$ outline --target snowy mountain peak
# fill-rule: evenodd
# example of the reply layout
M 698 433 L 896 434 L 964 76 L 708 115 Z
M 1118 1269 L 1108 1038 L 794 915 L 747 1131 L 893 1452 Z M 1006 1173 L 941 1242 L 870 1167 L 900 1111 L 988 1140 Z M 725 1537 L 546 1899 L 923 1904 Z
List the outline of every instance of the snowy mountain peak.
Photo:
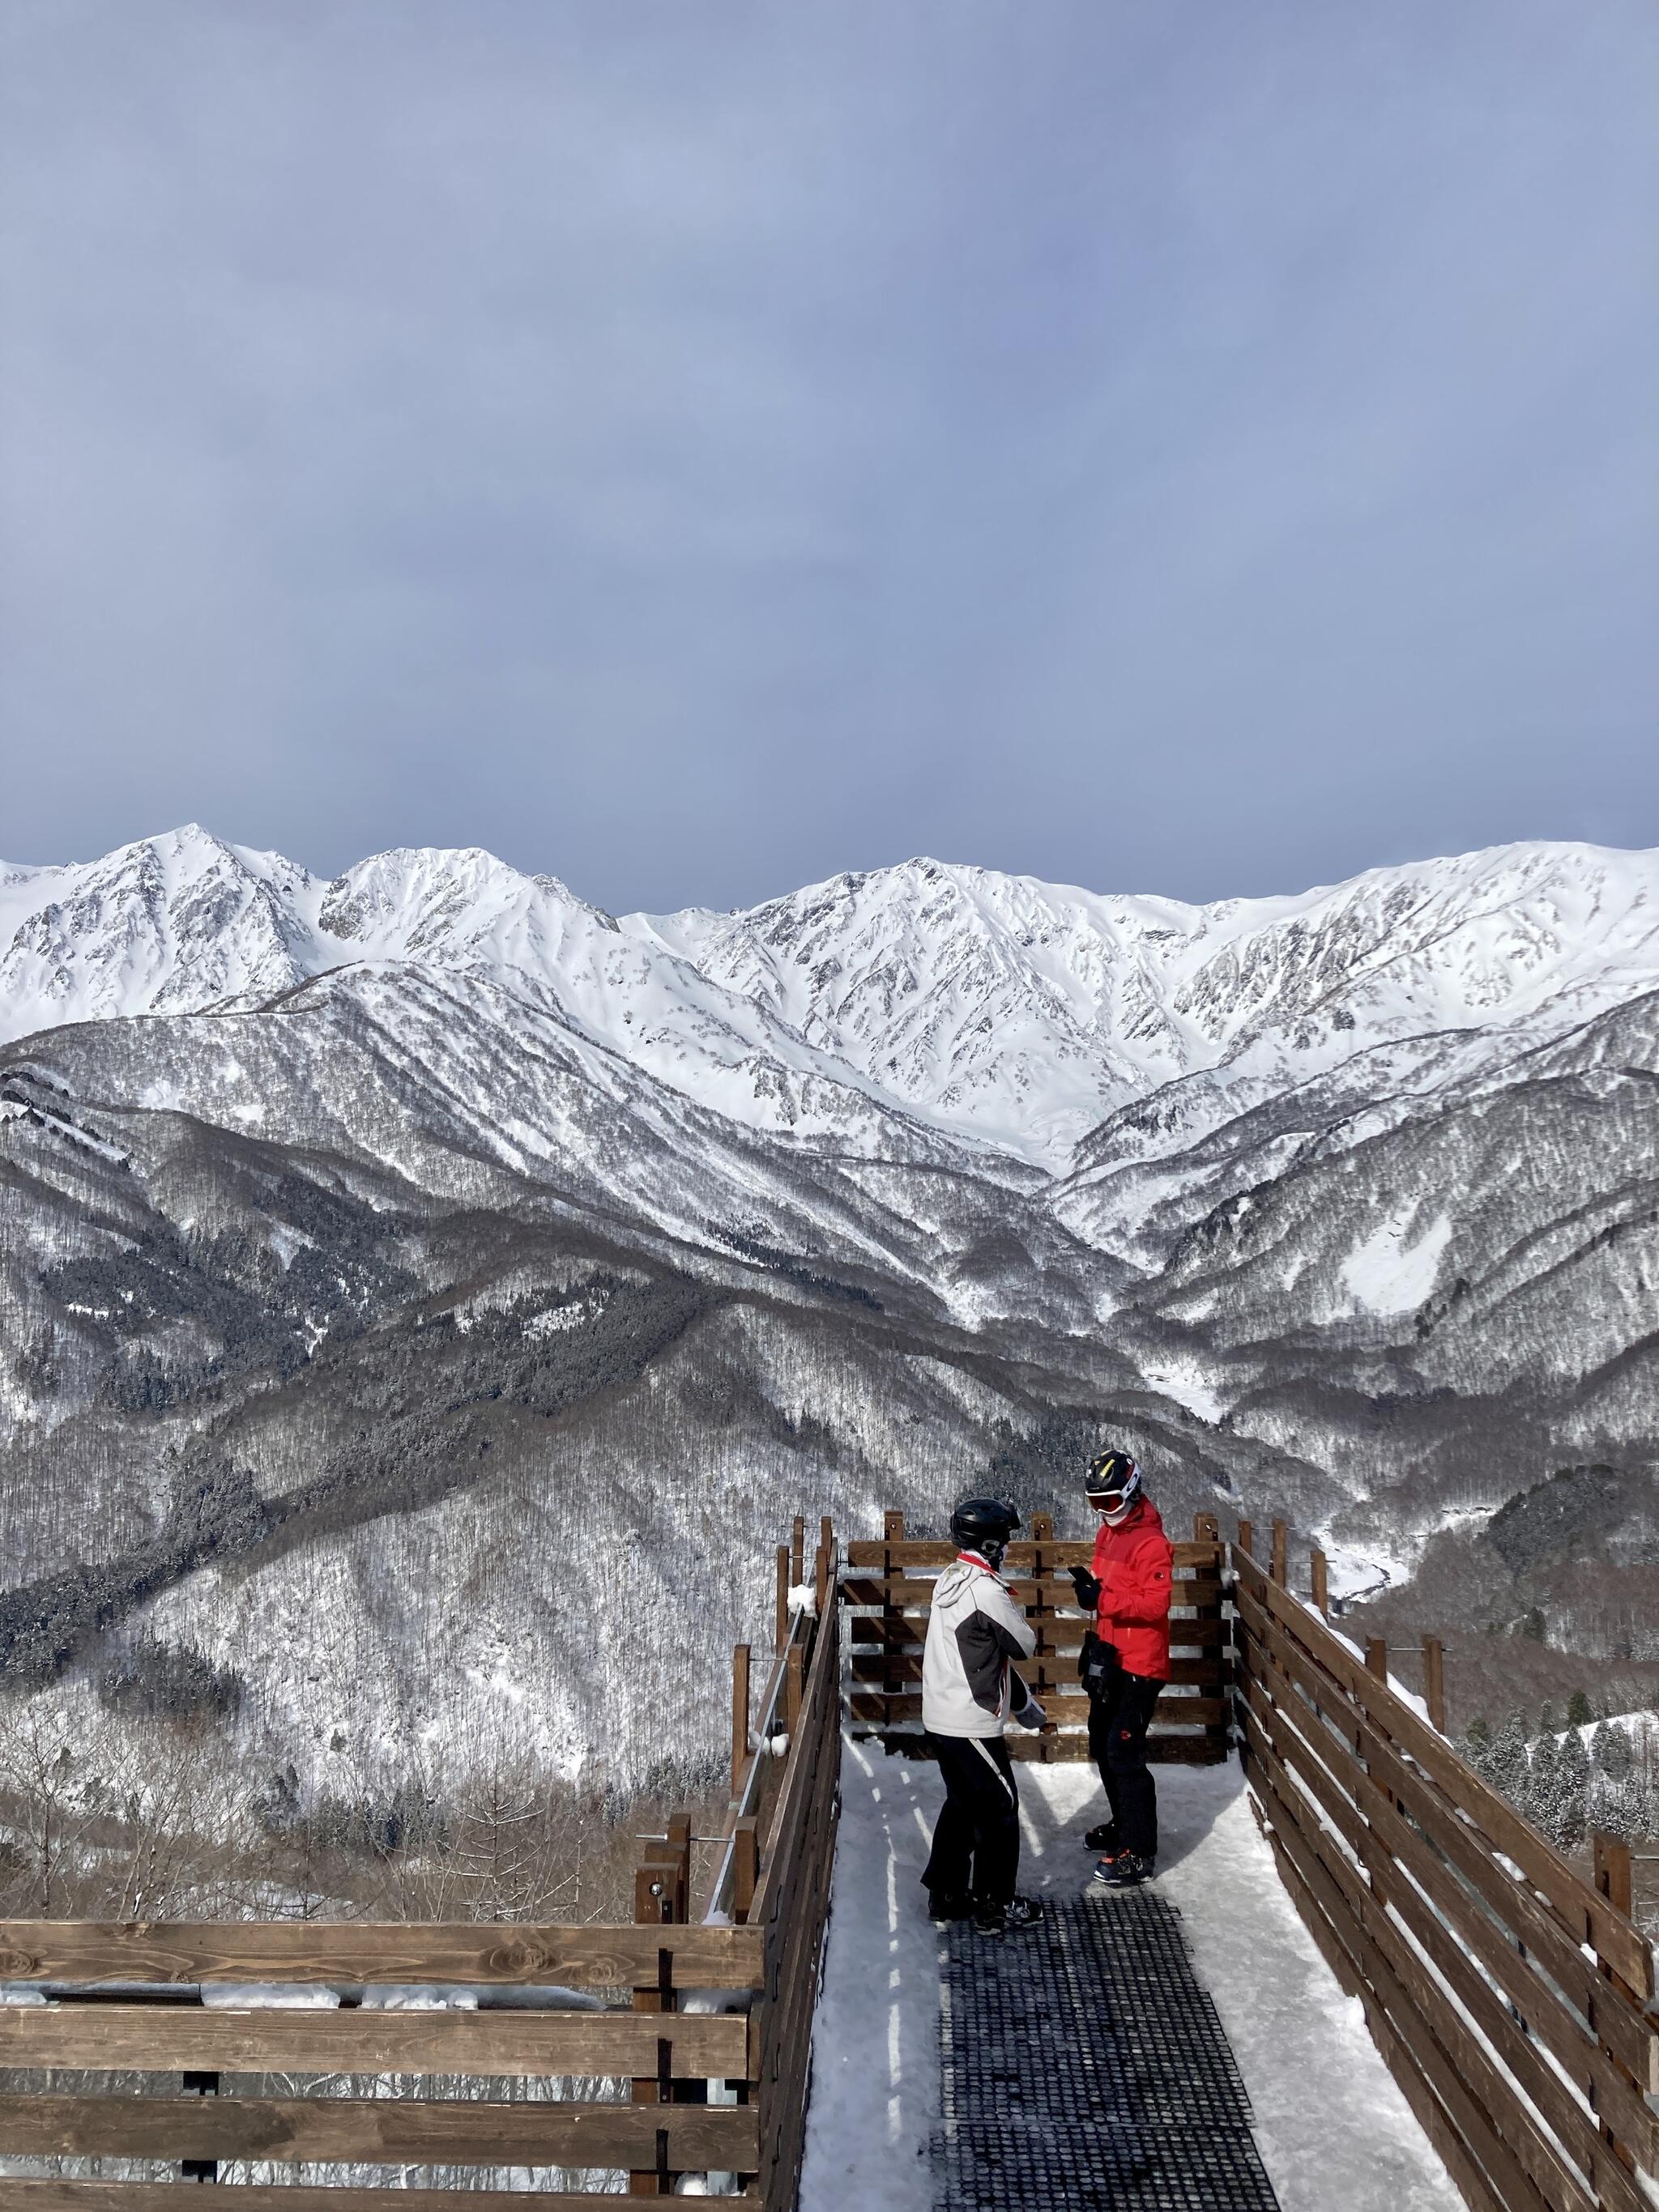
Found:
M 0 987 L 9 1035 L 88 1018 L 256 1005 L 330 969 L 391 963 L 483 975 L 495 989 L 545 1006 L 671 1086 L 738 1121 L 862 1152 L 888 1151 L 894 1119 L 1063 1170 L 1080 1140 L 1159 1094 L 1158 1117 L 1188 1139 L 1269 1090 L 1301 1083 L 1393 1043 L 1471 1030 L 1538 1043 L 1659 983 L 1659 855 L 1565 844 L 1520 845 L 1382 870 L 1297 895 L 1194 906 L 1151 896 L 1105 895 L 921 856 L 879 871 L 846 873 L 744 911 L 611 917 L 548 874 L 526 875 L 480 848 L 387 850 L 325 882 L 279 855 L 225 844 L 194 823 L 80 866 L 0 869 Z

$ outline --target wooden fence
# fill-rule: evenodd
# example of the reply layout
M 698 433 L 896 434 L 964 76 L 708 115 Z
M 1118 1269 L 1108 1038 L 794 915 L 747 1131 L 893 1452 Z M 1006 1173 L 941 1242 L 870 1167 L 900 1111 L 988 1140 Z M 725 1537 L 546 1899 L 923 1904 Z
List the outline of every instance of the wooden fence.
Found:
M 881 1540 L 849 1542 L 840 1584 L 850 1657 L 849 1713 L 854 1723 L 892 1747 L 925 1757 L 921 1692 L 922 1646 L 934 1577 L 957 1556 L 950 1541 L 908 1539 L 902 1514 L 888 1512 Z M 1194 1540 L 1176 1544 L 1170 1687 L 1161 1696 L 1148 1738 L 1149 1758 L 1164 1762 L 1216 1763 L 1228 1756 L 1231 1625 L 1223 1615 L 1224 1551 L 1214 1515 L 1195 1517 Z M 1014 1757 L 1040 1761 L 1086 1759 L 1088 1700 L 1078 1676 L 1078 1660 L 1087 1625 L 1066 1571 L 1091 1563 L 1092 1542 L 1054 1539 L 1049 1516 L 1032 1516 L 1030 1540 L 1009 1546 L 1004 1564 L 1017 1600 L 1037 1630 L 1036 1652 L 1018 1669 L 1060 1729 L 1053 1736 L 1011 1731 L 1007 1746 Z
M 47 2072 L 46 2087 L 0 2096 L 0 2150 L 11 2159 L 106 2158 L 171 2166 L 174 2180 L 0 2179 L 0 2212 L 176 2212 L 228 2161 L 627 2170 L 633 2196 L 670 2195 L 683 2173 L 735 2176 L 742 2203 L 791 2212 L 798 2190 L 815 1998 L 834 1845 L 840 1738 L 836 1612 L 781 1604 L 778 1646 L 750 1738 L 747 1648 L 738 1653 L 732 1798 L 704 1895 L 693 1884 L 691 1820 L 680 1815 L 638 1869 L 635 1924 L 614 1926 L 252 1922 L 185 1925 L 0 1922 L 0 1980 L 35 1984 L 46 2004 L 0 2005 L 0 2068 Z M 429 2211 L 457 2192 L 307 2184 L 237 2186 L 240 2200 L 276 2212 L 334 2212 L 369 2201 Z M 343 1986 L 349 1994 L 337 2009 L 204 2007 L 202 1987 L 223 1983 Z M 486 1994 L 486 2009 L 388 2012 L 363 2005 L 360 1995 L 386 1984 L 470 1985 Z M 600 2009 L 488 2009 L 489 1992 L 551 1986 L 607 1994 Z M 349 2076 L 363 2094 L 236 2094 L 231 2076 Z M 143 2079 L 145 2087 L 54 2088 L 49 2075 L 60 2069 Z M 816 1569 L 819 1591 L 833 1588 L 833 1539 L 826 1522 Z M 522 2206 L 523 2191 L 466 2191 L 469 2206 Z M 537 2192 L 537 2205 L 595 2207 L 596 2193 Z M 556 2092 L 509 2099 L 491 2085 L 556 2082 Z M 414 2077 L 445 2077 L 442 2096 L 402 2094 Z
M 1470 2207 L 1490 2212 L 1654 2212 L 1637 2172 L 1659 2176 L 1659 2033 L 1651 1949 L 1617 1900 L 1581 1879 L 1504 1799 L 1483 1782 L 1388 1680 L 1285 1586 L 1282 1544 L 1264 1568 L 1245 1542 L 1234 1545 L 1238 1715 L 1249 1778 L 1285 1887 L 1340 1983 L 1361 2000 L 1376 2045 Z

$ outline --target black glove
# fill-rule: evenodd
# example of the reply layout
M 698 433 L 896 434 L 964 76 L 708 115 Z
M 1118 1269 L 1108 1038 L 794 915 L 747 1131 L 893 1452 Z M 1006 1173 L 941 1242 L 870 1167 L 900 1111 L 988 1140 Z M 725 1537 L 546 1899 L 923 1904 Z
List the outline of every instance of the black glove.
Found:
M 1090 1632 L 1085 1636 L 1079 1656 L 1079 1674 L 1082 1685 L 1091 1698 L 1103 1698 L 1109 1692 L 1117 1663 L 1116 1649 Z
M 1100 1582 L 1090 1571 L 1080 1566 L 1073 1566 L 1069 1571 L 1079 1606 L 1092 1613 L 1097 1608 L 1101 1590 Z

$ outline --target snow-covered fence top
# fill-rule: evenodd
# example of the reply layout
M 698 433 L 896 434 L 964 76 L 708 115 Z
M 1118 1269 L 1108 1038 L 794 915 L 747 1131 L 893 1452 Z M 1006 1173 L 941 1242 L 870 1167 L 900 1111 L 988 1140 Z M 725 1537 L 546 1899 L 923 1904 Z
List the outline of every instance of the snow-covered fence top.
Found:
M 1341 1983 L 1361 1999 L 1376 2044 L 1469 2205 L 1485 2212 L 1653 2212 L 1641 2175 L 1659 2178 L 1659 2027 L 1651 1950 L 1620 1899 L 1588 1884 L 1352 1646 L 1285 1587 L 1282 1550 L 1267 1567 L 1234 1543 L 1237 1698 L 1249 1780 L 1285 1887 Z

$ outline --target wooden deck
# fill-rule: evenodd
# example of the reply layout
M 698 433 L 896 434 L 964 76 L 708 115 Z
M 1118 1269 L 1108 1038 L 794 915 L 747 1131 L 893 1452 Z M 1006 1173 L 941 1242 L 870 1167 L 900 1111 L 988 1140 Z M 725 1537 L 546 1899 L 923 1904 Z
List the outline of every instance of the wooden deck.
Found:
M 810 2081 L 814 2014 L 834 1856 L 843 1711 L 854 1735 L 921 1757 L 920 1656 L 933 1581 L 951 1548 L 887 1515 L 881 1535 L 839 1548 L 826 1522 L 811 1553 L 802 1520 L 777 1557 L 777 1637 L 757 1698 L 747 1646 L 733 1655 L 731 1798 L 712 1870 L 695 1887 L 690 1818 L 679 1816 L 638 1866 L 633 1923 L 605 1927 L 289 1922 L 163 1925 L 0 1923 L 0 1979 L 37 1985 L 49 2002 L 0 2008 L 0 2065 L 38 2079 L 0 2098 L 0 2147 L 10 2159 L 150 2160 L 150 2179 L 0 2179 L 0 2212 L 168 2212 L 231 2160 L 269 2160 L 294 2172 L 295 2186 L 235 2185 L 270 2212 L 337 2212 L 386 2198 L 381 2189 L 319 2185 L 307 2168 L 335 2165 L 611 2170 L 635 2196 L 672 2195 L 681 2176 L 735 2176 L 739 2202 L 779 2212 L 796 2205 Z M 1290 1593 L 1282 1528 L 1264 1566 L 1245 1528 L 1231 1543 L 1203 1516 L 1176 1553 L 1174 1682 L 1158 1710 L 1155 1756 L 1212 1764 L 1237 1744 L 1285 1886 L 1474 2212 L 1653 2212 L 1641 2175 L 1659 2171 L 1659 2036 L 1651 1951 L 1628 1917 L 1628 1864 L 1604 1848 L 1599 1887 L 1584 1883 L 1389 1682 L 1381 1653 L 1361 1654 L 1333 1631 L 1315 1602 Z M 1024 1673 L 1060 1728 L 1015 1747 L 1041 1759 L 1086 1756 L 1086 1705 L 1075 1679 L 1084 1624 L 1063 1570 L 1088 1554 L 1040 1519 L 1007 1562 L 1039 1644 Z M 603 1992 L 598 2008 L 410 2012 L 203 2007 L 201 1988 L 227 1982 L 358 1987 L 411 1983 Z M 1044 1997 L 1052 2033 L 1065 2037 L 1067 1971 Z M 395 2202 L 431 2211 L 454 2191 L 398 2188 Z M 475 2205 L 521 2204 L 522 2191 L 466 2191 Z M 595 2196 L 566 2191 L 539 2203 L 592 2206 Z M 788 1591 L 811 1587 L 817 1607 L 790 1609 Z M 1006 2199 L 1041 2212 L 1047 2200 L 1029 2191 Z

